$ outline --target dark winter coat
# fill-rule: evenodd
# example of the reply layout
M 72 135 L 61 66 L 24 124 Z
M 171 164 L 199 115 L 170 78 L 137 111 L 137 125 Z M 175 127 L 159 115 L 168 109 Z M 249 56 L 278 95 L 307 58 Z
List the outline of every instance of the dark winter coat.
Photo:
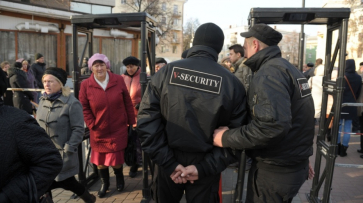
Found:
M 195 163 L 198 173 L 199 179 L 209 176 L 216 175 L 223 171 L 233 159 L 233 153 L 226 148 L 213 147 L 213 131 L 220 126 L 239 127 L 247 121 L 246 98 L 245 90 L 241 82 L 231 73 L 228 70 L 217 63 L 218 53 L 210 47 L 198 45 L 200 46 L 194 46 L 188 51 L 187 58 L 167 64 L 152 77 L 142 99 L 138 116 L 138 134 L 142 142 L 142 148 L 151 158 L 154 162 L 164 169 L 168 176 L 173 172 L 176 167 L 182 160 L 177 157 L 174 152 L 176 150 L 191 156 L 205 154 L 204 159 Z
M 42 78 L 44 74 L 45 68 L 46 70 L 46 65 L 45 63 L 41 63 L 37 62 L 38 63 L 33 63 L 30 68 L 33 73 L 37 83 L 38 88 L 44 88 L 42 81 Z
M 306 79 L 302 73 L 286 60 L 281 57 L 281 52 L 278 46 L 270 46 L 258 52 L 248 59 L 245 63 L 254 72 L 248 93 L 248 104 L 252 117 L 252 121 L 247 125 L 226 131 L 223 135 L 222 140 L 223 147 L 230 147 L 233 149 L 249 149 L 248 154 L 257 161 L 258 167 L 271 168 L 273 165 L 278 166 L 282 166 L 286 168 L 298 166 L 306 166 L 308 159 L 313 153 L 314 125 L 314 105 L 309 86 Z
M 346 64 L 345 75 L 348 80 L 353 91 L 353 92 L 351 90 L 349 86 L 347 81 L 344 79 L 345 88 L 344 90 L 342 103 L 356 103 L 356 99 L 359 97 L 362 86 L 362 80 L 361 76 L 356 73 L 355 66 L 355 61 L 352 59 L 348 59 L 347 61 L 346 59 Z M 356 118 L 357 116 L 357 107 L 348 106 L 346 107 L 342 107 L 341 114 L 341 119 L 352 120 Z M 353 93 L 354 93 L 355 97 L 354 99 Z
M 37 186 L 37 193 L 39 197 L 44 194 L 51 184 L 56 176 L 60 171 L 62 167 L 62 160 L 58 151 L 46 133 L 29 114 L 21 110 L 0 104 L 0 159 L 0 194 L 5 194 L 11 202 L 21 203 L 29 202 L 28 184 L 27 177 L 30 173 L 33 177 Z
M 5 73 L 0 67 L 0 102 L 4 101 L 2 99 L 5 93 L 6 93 L 7 85 L 7 78 Z
M 247 93 L 247 91 L 249 87 L 250 78 L 252 77 L 252 72 L 250 68 L 243 63 L 246 61 L 246 58 L 242 57 L 234 64 L 233 63 L 235 70 L 234 75 L 239 79 L 245 88 Z
M 33 96 L 32 92 L 28 91 L 14 91 L 13 96 L 13 101 L 14 107 L 24 110 L 30 114 L 32 114 L 32 105 L 29 100 L 33 100 Z M 19 69 L 15 68 L 9 68 L 8 71 L 9 76 L 9 80 L 11 88 L 30 88 L 28 87 L 27 78 L 25 72 Z
M 79 173 L 78 145 L 82 142 L 84 134 L 84 123 L 82 107 L 79 101 L 72 95 L 64 96 L 62 94 L 59 98 L 52 102 L 41 96 L 36 118 L 39 124 L 48 134 L 61 155 L 63 160 L 63 166 L 62 170 L 55 179 L 57 181 L 62 181 Z
M 7 91 L 3 94 L 4 104 L 4 105 L 11 106 L 13 106 L 13 92 L 10 90 L 5 90 Z M 3 72 L 5 73 L 5 78 L 6 88 L 4 89 L 11 88 L 9 81 L 8 74 L 7 72 Z
M 38 88 L 37 83 L 37 82 L 34 75 L 32 70 L 29 67 L 28 70 L 26 73 L 28 84 L 29 88 Z M 32 93 L 34 101 L 34 102 L 39 103 L 39 98 L 37 98 L 38 96 L 38 92 L 34 91 Z
M 122 76 L 108 72 L 109 76 L 109 81 L 105 91 L 96 81 L 93 72 L 88 79 L 82 81 L 79 95 L 79 99 L 83 107 L 83 113 L 85 122 L 90 130 L 90 142 L 92 149 L 99 153 L 117 152 L 125 149 L 127 145 L 128 129 L 128 125 L 132 125 L 135 124 L 135 118 L 133 110 L 134 108 L 128 91 L 127 90 L 124 80 Z

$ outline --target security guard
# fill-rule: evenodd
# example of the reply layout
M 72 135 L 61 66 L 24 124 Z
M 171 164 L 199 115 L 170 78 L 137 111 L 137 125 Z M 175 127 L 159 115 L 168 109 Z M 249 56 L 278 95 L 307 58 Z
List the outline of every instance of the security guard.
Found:
M 239 80 L 226 69 L 217 63 L 218 55 L 222 48 L 224 41 L 223 31 L 216 25 L 212 23 L 202 24 L 197 30 L 193 42 L 193 47 L 188 50 L 187 58 L 167 64 L 152 77 L 143 97 L 138 114 L 138 134 L 142 142 L 143 149 L 159 167 L 157 192 L 158 202 L 163 203 L 179 202 L 185 191 L 187 203 L 197 203 L 206 202 L 215 203 L 219 202 L 218 189 L 221 172 L 231 163 L 236 161 L 232 150 L 213 146 L 213 131 L 220 126 L 236 127 L 246 123 L 247 118 L 245 89 Z M 179 184 L 176 179 L 171 179 L 175 174 L 188 173 L 190 182 Z

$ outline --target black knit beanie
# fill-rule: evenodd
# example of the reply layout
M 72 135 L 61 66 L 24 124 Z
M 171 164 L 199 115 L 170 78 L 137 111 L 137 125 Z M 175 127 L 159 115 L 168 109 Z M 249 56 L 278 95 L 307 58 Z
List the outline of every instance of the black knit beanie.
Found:
M 14 65 L 15 68 L 21 69 L 22 67 L 22 63 L 20 62 L 15 62 Z
M 123 64 L 126 66 L 132 64 L 130 65 L 134 65 L 139 66 L 140 62 L 139 59 L 135 58 L 137 57 L 130 56 L 128 57 L 123 60 Z
M 62 82 L 63 86 L 66 84 L 67 80 L 67 75 L 66 71 L 62 70 L 64 69 L 54 67 L 50 67 L 45 70 L 44 75 L 48 74 L 52 75 L 57 78 Z
M 38 60 L 39 58 L 43 57 L 43 55 L 39 53 L 36 53 L 35 56 L 35 60 Z
M 198 28 L 195 33 L 195 36 L 193 42 L 193 46 L 198 45 L 202 45 L 207 46 L 212 48 L 219 53 L 222 49 L 224 42 L 224 35 L 222 30 L 220 27 L 213 23 L 205 23 L 198 27 Z

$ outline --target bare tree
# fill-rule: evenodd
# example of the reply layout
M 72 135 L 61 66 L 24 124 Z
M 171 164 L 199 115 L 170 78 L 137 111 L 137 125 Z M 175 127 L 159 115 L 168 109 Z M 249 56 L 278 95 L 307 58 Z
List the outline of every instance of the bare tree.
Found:
M 156 24 L 160 31 L 159 36 L 160 40 L 159 44 L 166 44 L 172 41 L 173 37 L 171 32 L 176 25 L 173 16 L 175 13 L 169 8 L 168 7 L 171 1 L 169 0 L 126 0 L 125 4 L 131 12 L 145 12 L 157 19 L 160 19 Z
M 196 30 L 200 25 L 199 20 L 196 18 L 189 18 L 185 24 L 183 31 L 183 50 L 186 50 L 190 48 L 190 43 L 192 43 L 192 40 L 194 36 Z

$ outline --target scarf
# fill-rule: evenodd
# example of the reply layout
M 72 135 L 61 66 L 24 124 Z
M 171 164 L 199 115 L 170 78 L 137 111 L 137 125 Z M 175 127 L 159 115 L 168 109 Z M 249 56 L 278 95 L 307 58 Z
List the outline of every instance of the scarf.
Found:
M 52 102 L 59 98 L 62 94 L 62 91 L 61 90 L 55 93 L 51 94 L 48 95 L 48 94 L 44 92 L 43 95 L 44 98 Z

